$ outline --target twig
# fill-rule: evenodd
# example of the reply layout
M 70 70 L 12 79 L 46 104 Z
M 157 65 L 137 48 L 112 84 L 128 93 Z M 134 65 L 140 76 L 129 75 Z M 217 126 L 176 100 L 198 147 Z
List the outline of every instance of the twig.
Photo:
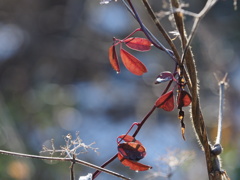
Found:
M 70 168 L 70 180 L 74 180 L 75 179 L 74 174 L 74 169 L 75 159 L 75 155 L 73 154 L 72 162 Z
M 226 82 L 227 74 L 226 74 L 223 79 L 219 82 L 219 108 L 218 123 L 218 128 L 216 140 L 215 144 L 220 144 L 221 142 L 222 129 L 223 115 L 224 100 L 225 88 L 227 83 Z
M 116 153 L 113 157 L 108 160 L 103 164 L 101 166 L 103 169 L 105 167 L 114 160 L 116 159 L 118 154 Z M 93 178 L 93 180 L 102 172 L 98 170 L 94 172 L 92 180 Z
M 162 34 L 165 39 L 166 40 L 173 51 L 174 54 L 176 58 L 177 64 L 181 65 L 181 59 L 175 45 L 172 41 L 170 37 L 168 35 L 164 28 L 162 26 L 160 22 L 153 11 L 148 1 L 149 0 L 142 0 L 142 1 L 146 8 L 150 16 L 154 22 L 156 26 Z M 188 84 L 189 89 L 191 90 L 192 86 L 190 79 L 189 81 L 189 76 L 187 72 L 186 73 L 185 68 L 186 67 L 182 66 L 182 70 L 184 75 L 184 77 L 186 80 L 186 81 Z
M 136 137 L 136 136 L 139 132 L 142 127 L 146 121 L 151 115 L 155 110 L 156 108 L 156 106 L 153 106 L 152 108 L 143 119 L 139 125 L 138 126 L 138 127 L 132 136 L 135 137 Z
M 218 0 L 208 0 L 206 4 L 199 14 L 198 14 L 194 16 L 195 18 L 194 23 L 191 30 L 190 34 L 187 40 L 187 43 L 184 45 L 185 47 L 183 55 L 181 59 L 182 64 L 184 60 L 187 52 L 194 36 L 197 28 L 200 23 L 200 22 L 210 9 L 215 5 Z
M 181 8 L 183 7 L 178 7 L 180 8 L 172 8 L 171 11 L 161 11 L 158 13 L 156 13 L 156 17 L 158 17 L 158 19 L 161 19 L 166 16 L 172 15 L 174 13 L 179 13 L 189 16 L 193 17 L 197 17 L 198 15 L 199 14 L 183 9 Z
M 211 145 L 208 138 L 206 129 L 203 117 L 201 110 L 199 99 L 198 84 L 197 72 L 194 58 L 191 49 L 189 48 L 197 28 L 200 22 L 200 21 L 217 1 L 218 0 L 208 0 L 206 4 L 202 10 L 195 19 L 194 24 L 192 28 L 191 33 L 187 39 L 186 37 L 185 28 L 182 15 L 178 13 L 174 13 L 175 20 L 182 40 L 183 51 L 182 60 L 181 60 L 183 65 L 184 64 L 186 64 L 187 69 L 190 76 L 190 79 L 192 83 L 192 87 L 191 91 L 192 97 L 192 106 L 191 111 L 192 119 L 195 131 L 196 131 L 197 138 L 198 138 L 205 152 L 205 155 L 207 166 L 209 180 L 222 180 L 222 175 L 218 176 L 215 174 L 217 174 L 214 167 L 215 162 L 213 161 L 217 160 L 216 155 L 212 153 Z M 171 0 L 173 8 L 179 8 L 179 1 L 177 0 Z M 186 62 L 184 63 L 184 59 Z M 214 175 L 211 174 L 214 173 Z
M 148 12 L 150 16 L 154 22 L 156 26 L 162 34 L 163 35 L 165 39 L 168 43 L 173 51 L 174 54 L 178 62 L 180 62 L 180 57 L 175 45 L 172 41 L 171 38 L 170 38 L 165 30 L 156 16 L 149 3 L 148 0 L 142 0 L 142 1 Z
M 226 73 L 224 77 L 220 82 L 218 79 L 215 74 L 214 74 L 216 78 L 219 82 L 219 106 L 218 125 L 218 129 L 217 134 L 216 141 L 211 151 L 212 155 L 213 169 L 212 173 L 214 178 L 216 179 L 220 179 L 221 180 L 225 175 L 226 179 L 230 180 L 226 172 L 221 169 L 221 163 L 219 155 L 222 153 L 221 139 L 222 131 L 223 114 L 224 100 L 225 88 L 227 84 L 226 81 L 227 75 Z
M 199 102 L 198 89 L 198 84 L 196 67 L 192 52 L 189 48 L 186 49 L 189 51 L 184 51 L 185 52 L 183 56 L 186 56 L 186 66 L 187 70 L 191 83 L 191 87 L 190 87 L 188 82 L 187 84 L 192 96 L 192 113 L 191 111 L 195 132 L 196 130 L 197 138 L 200 140 L 201 144 L 204 148 L 207 153 L 205 154 L 210 154 L 210 150 L 208 144 L 208 139 L 206 138 L 205 139 L 202 137 L 207 137 L 208 136 L 203 136 L 204 133 L 206 133 L 203 118 L 201 111 Z M 182 46 L 183 51 L 186 47 L 187 45 L 187 40 L 185 32 L 185 27 L 182 14 L 178 12 L 173 14 L 175 19 L 176 25 L 180 34 Z M 179 1 L 177 0 L 171 0 L 172 8 L 177 9 L 180 7 Z M 183 68 L 183 64 L 182 65 Z
M 137 129 L 135 131 L 132 136 L 135 137 L 136 137 L 136 136 L 139 132 L 143 125 L 146 121 L 151 115 L 155 110 L 156 108 L 156 106 L 153 106 L 152 108 L 143 119 L 138 125 Z M 110 158 L 110 159 L 103 164 L 102 163 L 101 167 L 105 167 L 114 160 L 116 159 L 118 154 L 115 154 L 114 156 Z M 95 179 L 100 173 L 100 171 L 96 171 L 93 175 L 93 179 Z
M 165 52 L 176 62 L 177 62 L 176 57 L 175 57 L 173 52 L 162 45 L 158 40 L 147 28 L 142 22 L 134 8 L 131 2 L 131 1 L 128 0 L 129 5 L 124 1 L 126 0 L 122 0 L 123 3 L 127 9 L 137 21 L 139 24 L 143 32 L 146 36 L 151 42 L 154 46 L 161 50 Z
M 73 162 L 73 160 L 72 158 L 68 158 L 50 157 L 36 155 L 33 155 L 21 153 L 14 152 L 8 151 L 0 150 L 0 154 L 15 156 L 29 158 L 45 160 L 56 161 L 64 161 Z M 129 180 L 131 179 L 120 174 L 106 169 L 90 163 L 76 158 L 75 161 L 76 164 L 80 164 L 84 166 L 98 170 L 114 176 L 127 180 Z

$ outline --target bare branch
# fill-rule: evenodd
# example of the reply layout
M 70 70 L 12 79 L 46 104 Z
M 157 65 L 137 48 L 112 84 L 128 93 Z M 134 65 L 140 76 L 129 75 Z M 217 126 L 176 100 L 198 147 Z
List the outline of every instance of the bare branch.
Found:
M 146 36 L 151 42 L 154 46 L 161 50 L 165 52 L 176 62 L 177 62 L 176 58 L 172 51 L 166 48 L 163 44 L 159 42 L 157 38 L 153 35 L 143 23 L 135 10 L 131 2 L 131 1 L 128 0 L 129 5 L 124 1 L 126 0 L 122 0 L 123 3 L 128 10 L 137 21 L 139 24 L 142 30 Z
M 75 159 L 75 155 L 73 155 L 72 162 L 70 168 L 70 180 L 74 180 L 75 179 L 74 175 L 74 171 Z
M 174 44 L 171 39 L 168 35 L 164 28 L 163 27 L 153 11 L 148 1 L 149 0 L 142 0 L 142 1 L 146 8 L 150 16 L 159 30 L 161 32 L 165 39 L 168 43 L 173 51 L 176 58 L 179 63 L 180 61 L 180 57 L 175 45 Z
M 183 53 L 181 61 L 182 65 L 185 64 L 192 83 L 192 88 L 193 89 L 189 88 L 191 92 L 192 96 L 192 106 L 191 111 L 192 119 L 195 131 L 198 138 L 204 150 L 206 159 L 209 180 L 222 180 L 222 176 L 220 167 L 220 163 L 219 159 L 217 155 L 213 153 L 211 144 L 208 138 L 206 129 L 203 117 L 201 110 L 199 97 L 197 72 L 194 58 L 191 50 L 190 45 L 194 36 L 198 26 L 201 20 L 212 7 L 216 4 L 217 0 L 208 0 L 206 4 L 200 13 L 195 18 L 193 26 L 190 34 L 188 39 L 186 33 L 182 14 L 178 12 L 174 14 L 175 19 L 177 27 L 179 31 L 182 43 Z M 179 8 L 179 0 L 171 0 L 173 8 Z M 184 60 L 186 61 L 184 64 Z
M 182 65 L 185 58 L 187 52 L 194 36 L 198 26 L 200 23 L 200 22 L 202 19 L 207 13 L 216 3 L 219 0 L 208 0 L 206 4 L 199 14 L 198 14 L 194 16 L 195 18 L 191 31 L 186 43 L 183 47 L 184 47 L 184 52 L 181 59 Z M 183 36 L 185 34 L 182 34 L 182 38 Z
M 223 117 L 224 101 L 225 88 L 227 84 L 226 82 L 227 74 L 226 74 L 223 79 L 219 82 L 219 108 L 218 123 L 218 128 L 216 140 L 215 144 L 219 144 L 221 143 L 222 127 Z
M 29 158 L 45 160 L 54 161 L 62 161 L 73 162 L 73 159 L 71 158 L 64 158 L 54 157 L 50 157 L 35 155 L 26 154 L 22 153 L 12 152 L 8 151 L 0 150 L 0 154 L 15 156 Z M 98 166 L 82 160 L 76 158 L 75 161 L 76 164 L 80 164 L 87 167 L 92 168 L 96 170 L 98 170 L 114 176 L 127 180 L 129 180 L 131 179 L 120 174 L 109 170 Z

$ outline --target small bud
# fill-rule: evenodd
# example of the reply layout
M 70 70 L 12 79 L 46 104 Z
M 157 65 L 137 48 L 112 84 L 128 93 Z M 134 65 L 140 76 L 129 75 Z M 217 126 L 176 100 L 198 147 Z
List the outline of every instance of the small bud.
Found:
M 211 151 L 214 155 L 220 155 L 222 152 L 222 148 L 221 144 L 215 144 Z

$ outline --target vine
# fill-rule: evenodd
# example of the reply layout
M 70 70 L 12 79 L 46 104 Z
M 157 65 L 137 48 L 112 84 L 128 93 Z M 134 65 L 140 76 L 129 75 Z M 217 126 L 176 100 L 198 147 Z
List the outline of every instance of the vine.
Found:
M 55 148 L 54 141 L 51 141 L 51 148 L 43 146 L 41 153 L 47 153 L 49 156 L 37 155 L 33 155 L 0 150 L 0 154 L 29 158 L 53 161 L 65 161 L 71 163 L 70 170 L 70 179 L 75 180 L 74 168 L 76 164 L 86 166 L 95 170 L 95 172 L 86 176 L 81 176 L 79 180 L 85 180 L 96 179 L 102 171 L 119 178 L 129 180 L 130 178 L 108 169 L 104 168 L 116 159 L 125 166 L 134 171 L 146 171 L 153 168 L 152 166 L 138 162 L 146 156 L 146 149 L 142 142 L 136 137 L 142 129 L 153 112 L 160 109 L 166 111 L 178 110 L 177 116 L 179 120 L 181 129 L 182 140 L 186 140 L 185 133 L 185 108 L 189 108 L 193 126 L 195 133 L 205 155 L 207 171 L 209 180 L 217 180 L 230 179 L 226 171 L 222 169 L 220 158 L 222 151 L 221 141 L 222 131 L 224 94 L 227 83 L 227 74 L 219 83 L 219 106 L 218 129 L 216 138 L 216 142 L 212 145 L 207 133 L 205 122 L 201 109 L 197 68 L 193 53 L 191 50 L 191 44 L 202 20 L 218 1 L 216 0 L 207 0 L 206 4 L 199 13 L 190 12 L 183 9 L 184 7 L 179 0 L 169 0 L 169 10 L 168 14 L 173 16 L 173 20 L 175 27 L 176 38 L 181 42 L 181 47 L 177 47 L 175 42 L 170 37 L 148 1 L 149 0 L 142 0 L 142 3 L 153 22 L 167 43 L 167 48 L 162 44 L 144 24 L 132 0 L 116 0 L 113 2 L 121 2 L 126 9 L 140 26 L 123 39 L 113 38 L 113 41 L 108 50 L 108 55 L 111 66 L 117 73 L 121 73 L 121 64 L 119 60 L 121 59 L 122 63 L 126 69 L 135 75 L 140 76 L 148 72 L 147 66 L 127 50 L 129 49 L 141 52 L 151 51 L 152 47 L 162 52 L 166 53 L 173 62 L 172 71 L 164 71 L 156 75 L 155 84 L 160 84 L 165 87 L 160 97 L 157 98 L 150 109 L 142 119 L 138 122 L 134 122 L 125 133 L 118 136 L 116 141 L 117 151 L 114 155 L 100 166 L 95 165 L 79 159 L 78 155 L 91 149 L 97 153 L 97 148 L 92 147 L 93 143 L 88 145 L 84 144 L 77 133 L 75 139 L 69 134 L 64 137 L 66 144 L 59 149 Z M 187 34 L 184 19 L 185 15 L 193 16 L 194 20 L 189 34 Z M 144 33 L 145 38 L 134 36 L 138 32 Z M 112 0 L 100 0 L 100 4 L 108 4 Z M 237 9 L 237 1 L 233 0 L 234 9 Z M 173 174 L 170 172 L 166 177 L 169 177 Z M 181 53 L 177 52 L 180 48 Z M 115 50 L 119 47 L 119 51 Z M 55 157 L 56 153 L 58 157 Z

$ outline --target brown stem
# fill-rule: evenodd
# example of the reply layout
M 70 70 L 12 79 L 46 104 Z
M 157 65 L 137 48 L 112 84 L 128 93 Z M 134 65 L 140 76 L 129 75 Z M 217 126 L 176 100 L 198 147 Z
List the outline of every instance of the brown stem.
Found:
M 223 117 L 224 101 L 225 89 L 227 84 L 226 80 L 227 76 L 227 72 L 224 77 L 220 82 L 219 80 L 219 105 L 218 122 L 218 128 L 217 135 L 216 139 L 215 144 L 221 144 L 222 128 L 223 121 Z
M 156 26 L 162 34 L 164 37 L 166 41 L 167 41 L 171 48 L 172 49 L 177 61 L 180 62 L 180 57 L 175 45 L 172 41 L 171 38 L 170 38 L 165 30 L 156 16 L 149 3 L 148 0 L 142 0 L 142 1 L 148 12 L 148 13 L 154 22 Z
M 165 52 L 176 62 L 177 62 L 176 58 L 172 51 L 164 47 L 158 40 L 147 28 L 142 22 L 135 9 L 133 6 L 133 5 L 130 0 L 127 0 L 128 1 L 128 5 L 125 1 L 125 0 L 122 0 L 122 1 L 128 10 L 133 16 L 136 19 L 140 26 L 142 31 L 155 47 Z
M 70 168 L 70 180 L 74 180 L 75 179 L 74 174 L 74 169 L 75 159 L 75 155 L 73 155 L 73 156 Z
M 190 44 L 193 38 L 193 36 L 200 21 L 200 20 L 209 10 L 216 2 L 216 0 L 210 1 L 212 0 L 209 0 L 206 4 L 202 11 L 200 12 L 194 22 L 193 28 L 189 37 L 189 39 L 187 39 L 184 22 L 183 20 L 183 16 L 184 15 L 179 12 L 174 13 L 175 22 L 181 37 L 182 47 L 183 51 L 182 62 L 183 63 L 185 58 L 185 62 L 187 69 L 192 85 L 191 91 L 192 97 L 192 101 L 191 114 L 194 127 L 197 137 L 199 140 L 204 150 L 207 165 L 208 173 L 209 180 L 222 180 L 222 176 L 221 173 L 217 173 L 215 172 L 220 170 L 219 169 L 217 170 L 214 168 L 216 163 L 214 162 L 219 158 L 217 157 L 211 153 L 211 145 L 208 138 L 204 121 L 203 116 L 201 110 L 199 97 L 197 72 L 194 57 L 193 59 L 193 54 L 190 48 Z M 171 0 L 172 7 L 175 8 L 179 8 L 179 1 L 177 0 Z
M 155 110 L 156 108 L 156 106 L 153 106 L 152 108 L 144 118 L 138 126 L 138 127 L 132 136 L 135 137 L 136 137 L 136 136 L 142 127 L 143 125 L 146 121 L 151 115 Z
M 148 0 L 142 0 L 142 1 L 148 12 L 148 13 L 154 22 L 156 26 L 162 34 L 163 36 L 170 46 L 176 58 L 176 62 L 182 67 L 182 71 L 183 73 L 189 88 L 190 90 L 192 87 L 192 85 L 190 80 L 189 79 L 188 73 L 186 72 L 184 66 L 180 65 L 183 63 L 181 63 L 181 59 L 175 45 L 165 30 L 156 16 L 149 3 Z
M 103 169 L 105 167 L 114 160 L 116 159 L 118 154 L 115 154 L 113 157 L 108 160 L 103 164 L 101 166 Z M 98 170 L 94 172 L 92 180 L 93 179 L 94 180 L 101 172 L 102 171 Z
M 29 158 L 45 160 L 56 161 L 62 161 L 73 162 L 73 160 L 72 158 L 68 158 L 52 157 L 41 156 L 37 155 L 33 155 L 21 153 L 14 152 L 2 150 L 0 150 L 0 154 L 15 156 Z M 130 180 L 130 178 L 128 178 L 120 174 L 109 170 L 98 166 L 82 160 L 76 158 L 75 161 L 76 164 L 81 164 L 81 165 L 95 169 L 109 174 L 126 180 Z
M 136 137 L 136 136 L 139 132 L 141 129 L 143 125 L 146 121 L 151 115 L 155 110 L 156 108 L 156 106 L 153 106 L 152 108 L 143 119 L 139 124 L 137 129 L 135 131 L 132 136 L 135 137 Z M 103 164 L 102 163 L 101 167 L 105 167 L 112 162 L 112 161 L 116 159 L 118 154 L 115 154 L 115 155 Z M 95 179 L 101 172 L 97 170 L 93 175 L 93 179 Z

